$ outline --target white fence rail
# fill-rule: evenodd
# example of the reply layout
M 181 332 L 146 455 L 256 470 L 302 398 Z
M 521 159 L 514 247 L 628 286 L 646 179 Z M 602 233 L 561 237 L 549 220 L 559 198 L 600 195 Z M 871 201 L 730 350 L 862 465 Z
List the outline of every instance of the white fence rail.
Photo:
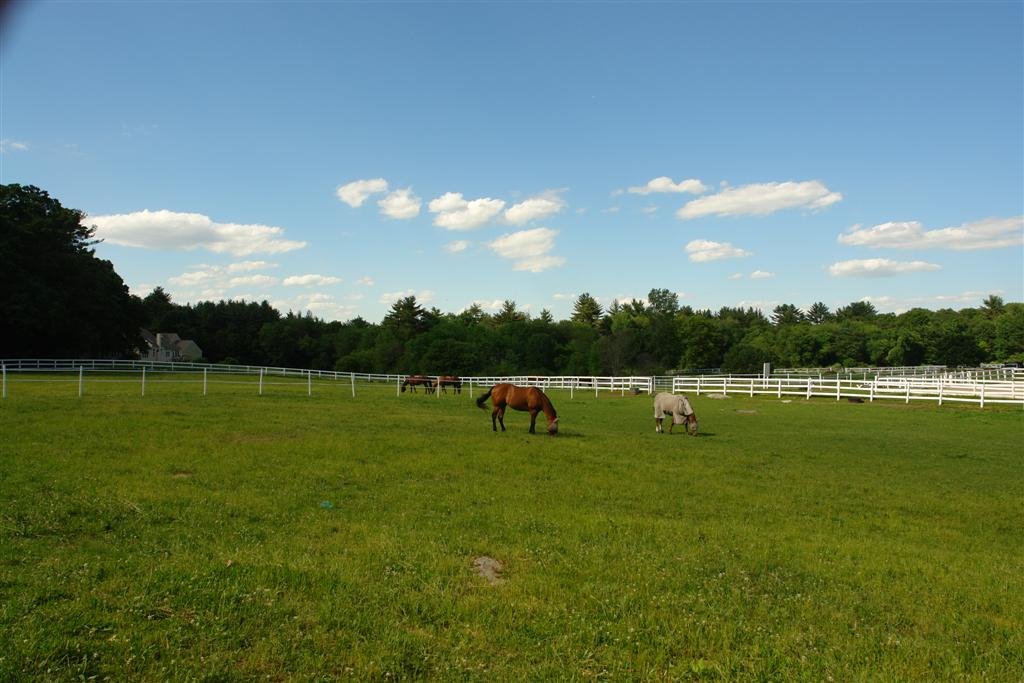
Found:
M 940 405 L 944 402 L 960 402 L 975 403 L 983 407 L 987 404 L 1024 404 L 1024 379 L 1010 373 L 1008 379 L 985 379 L 942 377 L 877 377 L 873 379 L 853 380 L 836 378 L 732 377 L 697 376 L 693 377 L 674 377 L 672 389 L 674 393 L 693 392 L 697 394 L 718 394 L 797 396 L 809 399 L 813 396 L 834 398 L 838 400 L 843 398 L 873 401 L 877 399 L 898 399 L 908 403 L 913 400 L 935 401 Z
M 921 400 L 986 404 L 1024 404 L 1024 370 L 1009 368 L 989 368 L 950 370 L 936 366 L 921 368 L 857 368 L 826 376 L 825 369 L 782 369 L 769 376 L 710 374 L 690 376 L 542 376 L 534 375 L 461 377 L 462 385 L 472 395 L 476 389 L 503 382 L 579 392 L 637 392 L 654 393 L 659 391 L 730 394 L 844 398 Z M 7 398 L 14 373 L 17 382 L 52 381 L 78 384 L 78 395 L 83 396 L 86 373 L 124 375 L 124 378 L 91 378 L 90 382 L 139 382 L 141 395 L 146 393 L 147 375 L 170 373 L 181 376 L 180 381 L 161 378 L 157 382 L 189 381 L 202 384 L 203 395 L 207 394 L 209 384 L 257 384 L 259 394 L 285 377 L 289 385 L 304 384 L 311 395 L 314 381 L 349 385 L 354 397 L 357 385 L 388 384 L 399 394 L 407 374 L 360 373 L 275 367 L 133 360 L 29 359 L 0 360 L 2 376 L 2 397 Z M 48 374 L 68 374 L 68 379 L 49 379 Z
M 308 393 L 312 394 L 313 382 L 329 381 L 349 385 L 354 397 L 357 385 L 384 384 L 392 386 L 397 394 L 402 392 L 405 380 L 411 375 L 400 374 L 364 373 L 272 367 L 220 365 L 180 362 L 57 359 L 28 360 L 17 359 L 0 361 L 2 376 L 2 397 L 7 398 L 9 385 L 14 379 L 11 375 L 17 375 L 17 382 L 45 382 L 78 383 L 78 397 L 83 396 L 86 374 L 94 375 L 89 383 L 139 383 L 141 395 L 145 396 L 148 372 L 151 383 L 182 382 L 202 383 L 202 394 L 207 395 L 209 384 L 256 384 L 258 392 L 262 396 L 265 387 L 286 383 L 290 385 L 305 384 Z M 515 376 L 483 376 L 461 377 L 461 388 L 467 388 L 469 393 L 502 382 L 548 389 L 565 389 L 572 393 L 593 391 L 596 395 L 602 391 L 635 392 L 654 392 L 656 378 L 643 376 L 547 376 L 519 375 Z M 177 380 L 151 379 L 159 373 L 169 373 L 182 378 Z M 424 375 L 436 384 L 438 375 Z M 440 397 L 441 393 L 430 387 L 428 391 Z M 54 380 L 50 375 L 67 375 Z

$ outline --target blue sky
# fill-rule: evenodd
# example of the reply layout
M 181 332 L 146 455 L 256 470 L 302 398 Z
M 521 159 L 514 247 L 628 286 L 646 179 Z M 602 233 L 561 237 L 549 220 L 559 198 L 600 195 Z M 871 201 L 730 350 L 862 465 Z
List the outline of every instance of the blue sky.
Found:
M 223 298 L 266 299 L 282 310 L 307 311 L 327 319 L 381 319 L 395 298 L 414 293 L 424 304 L 455 312 L 477 301 L 489 310 L 507 298 L 535 314 L 545 308 L 564 319 L 578 293 L 589 292 L 605 304 L 667 287 L 693 308 L 825 303 L 833 308 L 867 298 L 881 311 L 976 306 L 989 294 L 1024 301 L 1024 3 L 241 3 L 32 2 L 7 9 L 3 27 L 0 180 L 42 187 L 67 206 L 84 210 L 104 241 L 96 249 L 140 296 L 159 284 L 180 303 Z

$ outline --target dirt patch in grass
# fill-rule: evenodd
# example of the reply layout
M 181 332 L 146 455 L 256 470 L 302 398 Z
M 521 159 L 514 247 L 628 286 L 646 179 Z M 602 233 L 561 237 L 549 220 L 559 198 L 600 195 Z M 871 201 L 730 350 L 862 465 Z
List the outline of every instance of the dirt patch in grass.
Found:
M 499 561 L 493 558 L 486 556 L 481 556 L 473 559 L 473 566 L 479 576 L 484 577 L 491 585 L 503 583 L 502 573 L 504 569 L 503 564 Z

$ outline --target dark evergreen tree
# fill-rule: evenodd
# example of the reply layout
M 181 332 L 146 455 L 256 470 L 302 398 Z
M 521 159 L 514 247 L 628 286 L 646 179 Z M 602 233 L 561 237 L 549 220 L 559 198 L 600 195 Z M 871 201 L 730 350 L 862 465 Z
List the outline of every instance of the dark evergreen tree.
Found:
M 110 262 L 95 257 L 94 229 L 83 224 L 84 214 L 80 211 L 66 208 L 37 187 L 11 184 L 0 187 L 0 293 L 0 357 L 104 357 L 129 355 L 142 344 L 138 331 L 144 321 L 144 310 L 140 300 L 132 295 Z

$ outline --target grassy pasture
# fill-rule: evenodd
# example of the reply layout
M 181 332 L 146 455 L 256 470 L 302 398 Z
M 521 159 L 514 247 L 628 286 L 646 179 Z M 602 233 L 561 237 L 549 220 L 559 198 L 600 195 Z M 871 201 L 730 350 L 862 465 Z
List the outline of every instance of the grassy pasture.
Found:
M 0 679 L 251 679 L 418 678 L 519 679 L 1021 680 L 1024 671 L 1024 410 L 770 398 L 693 398 L 702 436 L 654 434 L 650 397 L 551 393 L 561 418 L 559 438 L 527 434 L 528 415 L 509 412 L 506 434 L 492 434 L 488 415 L 463 396 L 395 395 L 394 387 L 369 387 L 317 383 L 310 398 L 304 382 L 268 384 L 261 398 L 254 385 L 212 383 L 204 398 L 200 379 L 182 384 L 152 380 L 142 399 L 139 383 L 99 382 L 88 376 L 84 398 L 77 399 L 77 383 L 13 383 L 0 407 Z M 503 581 L 493 585 L 473 572 L 472 560 L 484 554 L 504 563 Z

